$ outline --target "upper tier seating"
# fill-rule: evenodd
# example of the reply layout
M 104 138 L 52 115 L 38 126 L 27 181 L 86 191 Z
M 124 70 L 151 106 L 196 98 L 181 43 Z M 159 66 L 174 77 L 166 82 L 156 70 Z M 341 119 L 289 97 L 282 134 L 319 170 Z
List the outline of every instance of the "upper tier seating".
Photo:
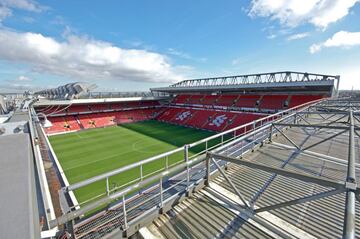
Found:
M 157 106 L 160 105 L 159 101 L 142 101 L 141 103 L 140 101 L 140 106 L 143 107 Z
M 304 103 L 322 98 L 322 96 L 300 95 L 288 96 L 290 95 L 245 95 L 241 94 L 235 95 L 236 94 L 212 95 L 190 95 L 177 95 L 172 103 L 178 104 L 195 105 L 201 107 L 210 108 L 207 106 L 211 106 L 218 109 L 224 107 L 235 107 L 239 108 L 257 110 L 255 109 L 266 110 L 279 110 L 290 107 L 293 107 Z
M 232 106 L 248 108 L 253 108 L 257 107 L 256 104 L 260 97 L 259 95 L 178 95 L 173 101 L 173 103 L 178 104 L 178 103 L 182 104 L 197 105 L 204 105 L 223 106 L 230 107 Z
M 218 95 L 205 95 L 201 102 L 201 104 L 207 105 L 211 105 L 216 104 L 216 102 L 219 97 Z
M 256 108 L 257 106 L 257 102 L 260 98 L 260 96 L 258 95 L 240 95 L 240 96 L 237 100 L 234 106 L 236 107 L 243 108 Z
M 187 101 L 190 96 L 191 95 L 179 95 L 174 99 L 174 103 L 184 104 L 188 102 Z
M 292 95 L 288 107 L 289 108 L 296 107 L 294 106 L 302 105 L 302 104 L 323 98 L 323 96 L 319 95 Z
M 95 112 L 93 111 L 99 112 L 115 110 L 120 110 L 132 108 L 154 107 L 160 105 L 159 101 L 150 100 L 152 101 L 145 101 L 121 102 L 107 103 L 85 104 L 80 104 L 66 105 L 46 107 L 37 107 L 36 110 L 38 112 L 43 112 L 46 114 L 56 114 L 56 116 L 69 114 L 73 115 L 77 113 L 82 113 Z
M 216 105 L 222 106 L 226 106 L 228 107 L 233 106 L 234 103 L 236 99 L 238 99 L 239 96 L 237 95 L 220 95 L 216 103 Z
M 189 98 L 187 103 L 190 104 L 196 104 L 194 105 L 198 104 L 202 104 L 202 100 L 204 96 L 205 95 L 191 95 L 190 98 Z
M 100 111 L 109 110 L 109 104 L 94 104 L 90 106 L 91 110 L 94 111 Z
M 263 109 L 269 109 L 273 110 L 280 109 L 284 108 L 285 101 L 288 99 L 288 95 L 264 95 L 262 99 L 260 104 L 260 108 Z
M 88 106 L 86 105 L 74 105 L 70 106 L 68 109 L 64 110 L 67 111 L 69 113 L 83 112 L 87 112 L 90 111 Z

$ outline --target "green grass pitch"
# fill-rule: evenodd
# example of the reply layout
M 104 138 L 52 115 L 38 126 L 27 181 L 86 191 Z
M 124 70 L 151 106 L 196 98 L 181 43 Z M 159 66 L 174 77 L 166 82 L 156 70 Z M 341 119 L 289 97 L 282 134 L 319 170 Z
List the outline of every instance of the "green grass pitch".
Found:
M 49 139 L 68 180 L 70 184 L 72 184 L 95 176 L 168 151 L 215 134 L 211 132 L 178 126 L 155 121 L 140 122 L 109 127 L 92 129 L 66 134 L 50 136 Z M 106 192 L 106 182 L 103 180 L 74 191 L 79 203 Z M 109 178 L 109 183 L 111 188 L 117 187 L 138 178 L 141 171 L 137 168 Z M 164 167 L 166 162 L 164 158 L 162 160 L 146 164 L 143 169 L 143 174 L 147 175 Z M 168 158 L 169 165 L 183 160 L 183 152 L 180 152 Z M 190 155 L 203 149 L 199 146 L 189 152 Z

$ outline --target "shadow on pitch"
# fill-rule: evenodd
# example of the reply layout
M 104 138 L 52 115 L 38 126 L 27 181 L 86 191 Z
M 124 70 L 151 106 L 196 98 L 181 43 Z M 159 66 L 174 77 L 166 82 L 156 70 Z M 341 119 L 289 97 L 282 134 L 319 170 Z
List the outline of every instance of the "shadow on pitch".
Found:
M 192 143 L 215 134 L 214 132 L 198 130 L 193 129 L 182 126 L 177 125 L 173 125 L 160 122 L 153 120 L 148 120 L 150 121 L 145 121 L 137 123 L 125 124 L 118 125 L 118 127 L 126 128 L 127 129 L 147 136 L 167 143 L 177 147 L 181 147 L 187 144 Z M 191 151 L 195 153 L 201 151 L 201 144 L 200 147 L 194 147 Z

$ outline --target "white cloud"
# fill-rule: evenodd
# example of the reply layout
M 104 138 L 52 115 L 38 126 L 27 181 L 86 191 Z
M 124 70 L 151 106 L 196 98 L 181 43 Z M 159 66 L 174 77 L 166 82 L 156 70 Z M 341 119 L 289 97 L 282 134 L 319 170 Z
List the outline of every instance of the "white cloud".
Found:
M 17 81 L 29 81 L 33 80 L 28 77 L 21 75 L 23 76 L 19 76 L 16 80 Z
M 310 23 L 320 28 L 324 29 L 331 23 L 337 22 L 339 20 L 348 15 L 349 11 L 359 0 L 252 0 L 249 11 L 249 15 L 253 17 L 257 16 L 264 17 L 269 17 L 273 20 L 278 20 L 283 25 L 290 27 L 295 27 L 303 23 Z
M 307 32 L 303 32 L 305 33 L 300 33 L 291 35 L 288 37 L 287 38 L 288 41 L 297 40 L 305 38 L 309 36 L 309 33 Z
M 360 90 L 360 85 L 358 84 L 358 80 L 360 73 L 360 68 L 359 70 L 358 66 L 347 66 L 343 69 L 339 69 L 340 79 L 340 84 L 339 88 L 341 89 L 345 89 L 349 90 L 353 88 L 355 89 L 353 90 Z
M 43 72 L 77 79 L 90 80 L 106 79 L 157 82 L 175 82 L 183 79 L 182 75 L 177 73 L 177 67 L 172 66 L 166 56 L 157 53 L 144 50 L 124 49 L 115 46 L 110 43 L 72 35 L 68 36 L 66 40 L 61 42 L 49 37 L 40 34 L 28 32 L 22 33 L 1 29 L 0 32 L 0 59 L 20 63 L 24 63 L 32 66 L 33 71 L 44 73 Z
M 324 48 L 335 47 L 340 47 L 349 48 L 358 45 L 360 45 L 360 32 L 352 32 L 340 31 L 336 33 L 330 38 L 324 42 L 311 45 L 309 51 L 313 54 L 320 51 Z
M 44 11 L 45 7 L 32 0 L 0 0 L 0 23 L 6 18 L 12 15 L 12 9 L 18 9 L 33 12 L 39 12 Z
M 22 75 L 19 76 L 13 79 L 9 80 L 5 80 L 5 81 L 10 83 L 25 84 L 27 82 L 33 81 L 32 80 L 32 79 L 26 76 Z

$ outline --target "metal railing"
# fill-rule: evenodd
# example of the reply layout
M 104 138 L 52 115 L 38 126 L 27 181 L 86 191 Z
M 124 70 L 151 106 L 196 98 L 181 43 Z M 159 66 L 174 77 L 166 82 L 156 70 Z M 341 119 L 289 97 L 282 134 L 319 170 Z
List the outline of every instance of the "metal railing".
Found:
M 89 99 L 108 98 L 120 98 L 139 97 L 169 97 L 169 94 L 161 92 L 153 92 L 149 91 L 139 92 L 133 91 L 135 92 L 89 92 L 84 94 L 80 96 L 80 99 Z

